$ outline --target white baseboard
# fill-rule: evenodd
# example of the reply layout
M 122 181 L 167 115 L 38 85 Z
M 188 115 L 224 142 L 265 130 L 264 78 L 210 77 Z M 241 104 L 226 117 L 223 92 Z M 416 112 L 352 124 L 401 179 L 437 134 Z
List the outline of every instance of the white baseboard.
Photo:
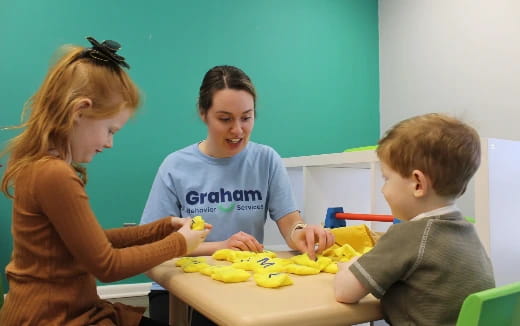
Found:
M 125 297 L 144 296 L 148 294 L 150 290 L 152 283 L 148 282 L 149 283 L 143 283 L 123 284 L 113 285 L 97 286 L 97 291 L 99 296 L 103 299 L 120 298 Z

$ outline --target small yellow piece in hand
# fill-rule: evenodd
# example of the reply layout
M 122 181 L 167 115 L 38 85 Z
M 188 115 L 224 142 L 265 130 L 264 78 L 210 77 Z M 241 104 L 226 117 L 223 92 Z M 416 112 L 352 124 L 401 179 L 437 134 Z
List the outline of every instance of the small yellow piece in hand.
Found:
M 192 220 L 191 230 L 197 230 L 199 231 L 204 230 L 205 225 L 205 221 L 203 220 L 202 216 L 195 216 Z

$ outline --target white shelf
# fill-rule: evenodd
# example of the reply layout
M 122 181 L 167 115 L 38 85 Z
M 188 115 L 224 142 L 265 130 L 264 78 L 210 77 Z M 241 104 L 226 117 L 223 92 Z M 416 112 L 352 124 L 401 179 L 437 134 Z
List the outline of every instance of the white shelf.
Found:
M 374 150 L 366 150 L 368 151 L 348 152 L 316 155 L 284 158 L 283 161 L 287 168 L 298 167 L 309 167 L 313 166 L 328 167 L 341 167 L 364 168 L 370 168 L 370 163 L 379 162 Z
M 346 212 L 382 214 L 390 214 L 390 210 L 379 190 L 383 182 L 379 168 L 378 158 L 374 150 L 347 152 L 286 158 L 282 159 L 288 172 L 297 204 L 304 219 L 307 223 L 320 225 L 324 223 L 327 207 L 343 207 Z M 283 245 L 284 241 L 279 233 L 275 224 L 269 220 L 266 225 L 264 244 L 274 246 Z M 347 225 L 368 224 L 373 230 L 384 231 L 392 224 L 379 222 L 347 221 Z

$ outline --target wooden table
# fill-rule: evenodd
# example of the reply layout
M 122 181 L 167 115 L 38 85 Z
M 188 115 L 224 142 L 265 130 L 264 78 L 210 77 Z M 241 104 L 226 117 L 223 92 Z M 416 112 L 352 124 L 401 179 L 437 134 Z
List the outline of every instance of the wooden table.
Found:
M 241 326 L 312 325 L 349 325 L 382 319 L 382 315 L 379 302 L 375 297 L 369 295 L 356 304 L 343 304 L 335 301 L 334 290 L 334 274 L 324 273 L 306 276 L 290 275 L 293 281 L 293 285 L 272 289 L 257 286 L 252 277 L 246 282 L 236 283 L 222 283 L 199 273 L 184 273 L 180 268 L 175 266 L 175 259 L 157 266 L 148 272 L 149 277 L 170 291 L 170 324 L 177 326 L 188 325 L 188 305 L 199 311 L 219 325 Z M 226 262 L 215 261 L 210 257 L 206 257 L 209 264 L 230 264 Z M 292 254 L 288 252 L 279 252 L 278 257 L 289 258 Z

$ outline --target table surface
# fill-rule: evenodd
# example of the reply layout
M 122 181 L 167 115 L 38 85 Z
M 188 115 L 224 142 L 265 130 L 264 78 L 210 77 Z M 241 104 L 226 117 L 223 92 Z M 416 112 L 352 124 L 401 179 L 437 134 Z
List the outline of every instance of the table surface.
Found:
M 175 266 L 175 259 L 166 262 L 154 268 L 147 273 L 152 279 L 170 291 L 176 297 L 208 317 L 220 325 L 241 325 L 245 326 L 268 325 L 272 326 L 279 325 L 348 325 L 382 319 L 382 315 L 379 301 L 370 294 L 355 304 L 344 304 L 336 302 L 334 294 L 334 274 L 322 273 L 315 275 L 301 276 L 290 274 L 294 284 L 287 286 L 273 289 L 257 286 L 252 276 L 248 281 L 239 283 L 222 283 L 200 273 L 184 273 L 181 268 Z M 210 257 L 206 257 L 209 264 L 222 265 L 231 263 L 216 261 Z M 286 258 L 294 254 L 287 252 L 278 252 L 278 257 Z

